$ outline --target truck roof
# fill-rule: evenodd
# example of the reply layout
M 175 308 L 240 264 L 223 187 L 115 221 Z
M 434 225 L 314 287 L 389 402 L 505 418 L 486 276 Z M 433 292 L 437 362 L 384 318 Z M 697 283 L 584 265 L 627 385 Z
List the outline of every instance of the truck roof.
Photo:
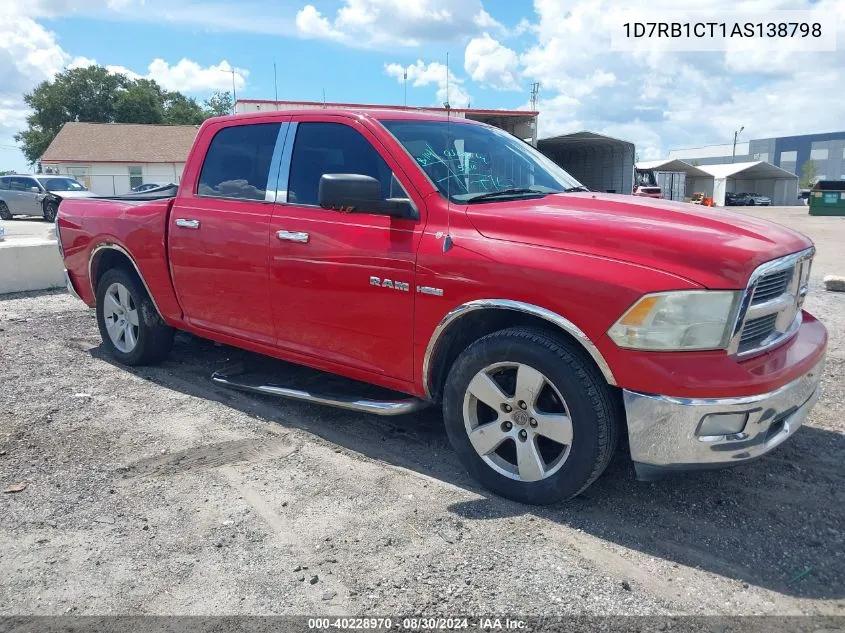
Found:
M 454 117 L 448 117 L 444 114 L 434 113 L 410 108 L 406 109 L 398 108 L 350 108 L 309 108 L 278 110 L 272 110 L 228 115 L 214 118 L 215 121 L 245 120 L 257 118 L 270 119 L 277 117 L 282 119 L 292 115 L 309 115 L 320 114 L 330 116 L 343 116 L 357 118 L 368 118 L 376 120 L 417 120 L 444 121 L 448 119 L 479 125 L 486 125 L 485 123 L 463 118 L 456 113 L 463 111 L 457 109 Z

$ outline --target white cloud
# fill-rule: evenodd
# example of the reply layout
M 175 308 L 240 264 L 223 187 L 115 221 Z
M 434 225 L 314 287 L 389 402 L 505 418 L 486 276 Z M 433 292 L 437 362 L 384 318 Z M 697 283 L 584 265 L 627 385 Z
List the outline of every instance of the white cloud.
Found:
M 243 90 L 249 70 L 232 67 L 225 59 L 218 64 L 202 67 L 197 62 L 184 58 L 172 66 L 160 57 L 149 64 L 146 74 L 140 74 L 120 65 L 106 65 L 105 69 L 114 74 L 121 74 L 133 79 L 149 79 L 155 81 L 166 90 L 185 92 L 208 92 L 214 90 L 231 91 L 233 69 L 236 90 Z M 79 56 L 69 64 L 68 68 L 86 67 L 98 64 L 96 60 Z
M 408 80 L 413 87 L 425 87 L 431 85 L 436 85 L 436 105 L 441 107 L 447 100 L 447 90 L 450 106 L 458 108 L 467 107 L 471 98 L 464 88 L 463 81 L 449 70 L 447 87 L 447 68 L 444 64 L 437 62 L 432 62 L 425 64 L 421 59 L 413 64 L 406 67 L 396 63 L 385 64 L 385 71 L 387 75 L 396 78 L 399 83 L 404 82 L 404 75 L 406 71 Z
M 405 0 L 342 0 L 342 5 L 336 12 L 333 18 L 327 17 L 313 4 L 307 4 L 296 14 L 296 25 L 300 35 L 304 37 L 330 40 L 361 48 L 416 48 L 425 42 L 440 42 L 463 39 L 481 29 L 502 29 L 503 27 L 485 11 L 480 0 L 416 0 L 412 3 Z
M 520 55 L 523 76 L 541 82 L 539 136 L 586 129 L 635 141 L 640 158 L 665 156 L 669 148 L 728 142 L 733 131 L 743 125 L 749 138 L 841 130 L 841 83 L 845 78 L 845 0 L 691 0 L 682 4 L 672 0 L 634 0 L 626 2 L 606 0 L 578 0 L 565 4 L 555 0 L 534 0 L 535 23 L 516 27 L 536 38 Z M 783 8 L 829 10 L 838 17 L 838 50 L 834 53 L 808 53 L 756 54 L 752 52 L 678 53 L 619 53 L 610 51 L 610 24 L 623 10 L 636 9 L 643 21 L 658 21 L 662 12 L 707 9 L 716 16 L 740 9 L 760 11 Z
M 518 79 L 519 69 L 519 60 L 516 52 L 500 43 L 485 32 L 481 37 L 473 38 L 466 47 L 464 67 L 472 80 L 499 90 L 520 90 L 520 84 Z

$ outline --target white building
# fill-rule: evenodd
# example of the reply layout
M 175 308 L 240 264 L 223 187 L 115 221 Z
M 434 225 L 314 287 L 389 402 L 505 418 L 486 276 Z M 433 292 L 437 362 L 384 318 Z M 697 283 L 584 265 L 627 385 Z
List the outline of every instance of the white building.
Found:
M 198 130 L 195 126 L 70 122 L 65 124 L 41 158 L 42 171 L 72 176 L 98 195 L 122 195 L 137 185 L 148 183 L 163 185 L 180 181 L 187 156 Z

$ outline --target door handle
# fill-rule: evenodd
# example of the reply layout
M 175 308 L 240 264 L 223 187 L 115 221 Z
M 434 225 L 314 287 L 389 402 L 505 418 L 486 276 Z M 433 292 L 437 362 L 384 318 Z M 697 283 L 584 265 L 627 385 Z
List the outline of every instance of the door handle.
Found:
M 308 243 L 309 239 L 309 233 L 305 232 L 300 232 L 280 230 L 275 234 L 279 240 L 301 243 Z
M 181 218 L 177 218 L 175 222 L 176 226 L 185 228 L 196 229 L 200 229 L 200 223 L 198 220 Z

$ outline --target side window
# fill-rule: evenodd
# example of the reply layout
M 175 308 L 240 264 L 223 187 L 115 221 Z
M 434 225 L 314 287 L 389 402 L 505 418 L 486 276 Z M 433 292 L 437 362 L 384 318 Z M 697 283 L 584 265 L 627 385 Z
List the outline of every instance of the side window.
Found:
M 402 190 L 385 161 L 363 135 L 351 127 L 340 123 L 307 122 L 299 124 L 292 154 L 288 188 L 288 202 L 293 204 L 318 205 L 318 189 L 320 178 L 325 174 L 340 173 L 361 174 L 376 178 L 381 184 L 383 198 L 408 196 L 395 193 Z
M 14 191 L 25 192 L 29 192 L 31 187 L 37 186 L 37 183 L 32 179 L 24 177 L 12 177 L 10 184 L 10 189 Z
M 0 190 L 9 190 L 10 188 L 10 178 L 6 177 L 2 177 L 1 179 L 0 177 Z
M 273 154 L 281 124 L 276 122 L 259 124 L 232 126 L 221 129 L 212 139 L 204 161 L 197 192 L 201 196 L 246 199 L 264 201 Z

